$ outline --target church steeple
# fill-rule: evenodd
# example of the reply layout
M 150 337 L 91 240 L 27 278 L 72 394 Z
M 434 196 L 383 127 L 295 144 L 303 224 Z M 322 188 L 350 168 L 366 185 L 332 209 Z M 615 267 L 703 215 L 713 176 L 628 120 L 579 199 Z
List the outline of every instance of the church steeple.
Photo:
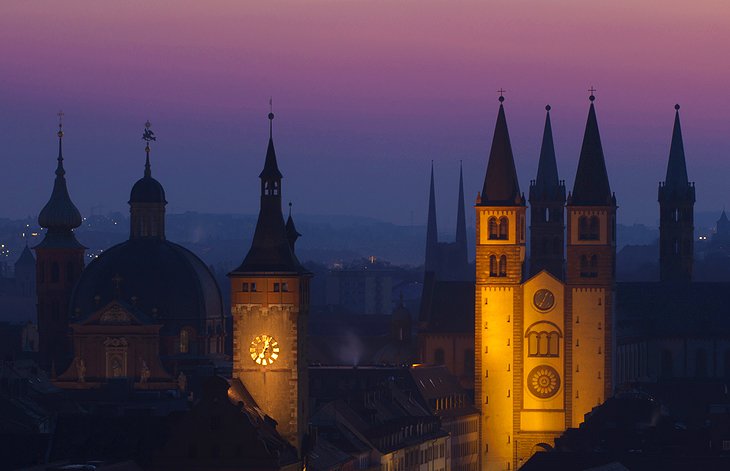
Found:
M 65 175 L 63 152 L 63 123 L 59 121 L 58 139 L 59 147 L 53 190 L 50 199 L 41 211 L 38 218 L 39 225 L 47 230 L 42 242 L 34 247 L 36 254 L 36 283 L 39 338 L 39 351 L 41 364 L 48 369 L 54 365 L 60 369 L 64 369 L 72 351 L 68 336 L 69 320 L 68 307 L 72 290 L 84 267 L 84 254 L 85 248 L 75 237 L 73 230 L 81 225 L 82 221 L 81 215 L 69 196 Z M 64 114 L 59 111 L 59 119 Z
M 569 204 L 577 206 L 601 206 L 615 204 L 612 197 L 599 131 L 594 104 L 595 96 L 590 95 L 590 106 L 574 185 Z
M 547 104 L 545 124 L 536 180 L 531 181 L 529 199 L 531 208 L 530 255 L 530 273 L 534 275 L 545 269 L 559 279 L 563 277 L 564 247 L 564 207 L 566 196 L 565 186 L 564 182 L 559 180 L 554 147 L 550 115 L 551 106 Z
M 660 280 L 665 281 L 690 281 L 692 276 L 694 232 L 693 221 L 693 208 L 695 200 L 695 186 L 688 179 L 683 142 L 679 116 L 679 105 L 675 105 L 675 111 L 674 124 L 667 167 L 666 180 L 659 185 L 660 220 Z
M 152 178 L 150 160 L 150 143 L 157 140 L 151 128 L 151 123 L 146 121 L 142 139 L 145 143 L 145 164 L 143 177 L 136 182 L 131 190 L 129 202 L 130 208 L 130 239 L 147 238 L 165 239 L 165 210 L 166 202 L 164 189 L 160 182 Z
M 283 217 L 281 205 L 281 181 L 283 177 L 279 170 L 273 140 L 273 123 L 274 115 L 271 111 L 268 116 L 270 127 L 270 132 L 264 166 L 259 176 L 260 180 L 260 210 L 251 247 L 243 262 L 233 273 L 246 272 L 269 272 L 306 273 L 296 256 L 290 243 Z
M 428 214 L 427 223 L 426 245 L 425 258 L 425 272 L 434 272 L 438 271 L 438 238 L 436 214 L 434 171 L 433 161 L 432 160 L 431 167 Z
M 514 159 L 503 105 L 504 97 L 500 96 L 500 103 L 488 164 L 481 196 L 481 205 L 504 206 L 520 206 L 525 204 L 524 198 L 520 192 Z
M 470 279 L 468 271 L 468 256 L 465 211 L 464 189 L 463 180 L 463 171 L 462 164 L 460 161 L 459 187 L 457 205 L 456 235 L 455 239 L 456 247 L 456 256 L 458 260 L 459 271 L 463 273 L 460 273 L 467 278 L 464 279 Z
M 293 253 L 295 250 L 295 244 L 297 240 L 301 235 L 297 230 L 294 223 L 292 216 L 292 204 L 290 201 L 289 206 L 289 215 L 286 224 L 286 232 L 288 241 Z

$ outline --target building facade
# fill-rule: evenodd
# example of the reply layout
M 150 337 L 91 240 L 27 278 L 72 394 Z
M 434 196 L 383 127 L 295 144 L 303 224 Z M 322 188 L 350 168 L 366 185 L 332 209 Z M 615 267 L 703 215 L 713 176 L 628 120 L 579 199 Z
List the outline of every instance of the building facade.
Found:
M 483 188 L 476 205 L 477 240 L 475 306 L 475 401 L 482 414 L 480 423 L 481 469 L 506 470 L 519 468 L 535 451 L 551 448 L 555 438 L 568 428 L 578 426 L 586 413 L 605 399 L 612 391 L 611 373 L 612 317 L 615 252 L 615 200 L 610 190 L 592 96 L 573 192 L 567 198 L 567 246 L 565 269 L 561 268 L 563 256 L 562 233 L 563 209 L 558 203 L 564 190 L 556 171 L 545 172 L 546 168 L 556 168 L 551 136 L 544 137 L 537 179 L 532 186 L 531 198 L 547 217 L 533 221 L 533 226 L 542 225 L 536 236 L 546 237 L 549 243 L 532 243 L 530 257 L 538 271 L 528 278 L 526 270 L 526 201 L 520 190 L 501 96 L 499 110 Z M 544 132 L 552 133 L 548 120 Z

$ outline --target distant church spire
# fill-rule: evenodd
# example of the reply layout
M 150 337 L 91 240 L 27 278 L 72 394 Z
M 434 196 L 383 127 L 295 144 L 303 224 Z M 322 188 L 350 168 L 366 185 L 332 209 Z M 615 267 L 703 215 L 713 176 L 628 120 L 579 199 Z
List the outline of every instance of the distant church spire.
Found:
M 524 199 L 520 192 L 514 159 L 503 105 L 504 96 L 500 95 L 499 100 L 500 104 L 485 178 L 481 196 L 481 205 L 504 206 L 524 205 Z
M 463 173 L 462 163 L 460 161 L 459 183 L 459 187 L 457 205 L 456 236 L 455 238 L 456 246 L 456 254 L 458 259 L 458 263 L 462 268 L 464 270 L 468 270 L 468 258 L 467 241 L 466 228 L 465 207 L 464 196 Z
M 426 272 L 436 272 L 438 269 L 438 238 L 436 214 L 435 192 L 434 171 L 434 166 L 432 160 L 431 165 L 430 185 L 426 240 L 425 269 Z
M 689 182 L 687 173 L 683 141 L 679 116 L 680 105 L 676 104 L 675 109 L 675 115 L 666 175 L 666 180 L 659 185 L 660 220 L 660 281 L 690 281 L 692 276 L 694 247 L 693 209 L 695 200 L 695 191 L 694 184 Z
M 529 196 L 531 215 L 530 248 L 530 272 L 532 276 L 543 270 L 547 270 L 559 279 L 563 279 L 564 251 L 564 207 L 566 196 L 565 183 L 559 180 L 554 147 L 550 115 L 551 106 L 547 104 L 545 124 L 536 180 L 531 181 Z

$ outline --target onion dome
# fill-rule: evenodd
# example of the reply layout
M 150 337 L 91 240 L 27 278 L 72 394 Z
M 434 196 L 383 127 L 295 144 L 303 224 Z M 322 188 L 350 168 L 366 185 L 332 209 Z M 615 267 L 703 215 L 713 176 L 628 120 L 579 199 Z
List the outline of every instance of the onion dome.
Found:
M 166 204 L 165 194 L 164 189 L 160 182 L 151 177 L 151 168 L 149 155 L 150 151 L 149 142 L 157 139 L 151 130 L 149 121 L 146 121 L 143 138 L 147 143 L 145 148 L 146 158 L 145 168 L 143 177 L 136 182 L 133 187 L 130 195 L 129 204 L 140 203 L 157 203 Z
M 56 176 L 51 196 L 49 200 L 41 211 L 38 218 L 38 222 L 40 226 L 51 231 L 70 231 L 80 226 L 82 222 L 80 212 L 71 200 L 68 191 L 65 178 L 65 170 L 63 166 L 62 145 L 62 140 L 63 134 L 62 127 L 59 127 L 58 135 L 59 141 L 59 148 L 57 168 L 55 172 Z

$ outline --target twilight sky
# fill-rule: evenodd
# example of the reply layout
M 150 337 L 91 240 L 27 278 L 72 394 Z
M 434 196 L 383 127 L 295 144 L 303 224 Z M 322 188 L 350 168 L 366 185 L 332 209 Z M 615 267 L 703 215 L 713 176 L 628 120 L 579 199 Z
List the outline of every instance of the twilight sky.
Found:
M 404 224 L 425 222 L 430 160 L 435 161 L 440 230 L 453 231 L 459 159 L 463 160 L 468 206 L 482 186 L 498 103 L 496 89 L 506 88 L 506 111 L 522 189 L 535 177 L 546 104 L 550 103 L 560 173 L 571 189 L 588 106 L 588 86 L 597 87 L 597 111 L 612 188 L 617 196 L 621 223 L 657 221 L 657 182 L 664 179 L 675 103 L 680 103 L 689 176 L 697 185 L 697 210 L 719 210 L 730 201 L 727 182 L 730 177 L 730 4 L 727 0 L 686 2 L 662 0 L 569 1 L 565 0 L 415 1 L 296 0 L 292 1 L 45 1 L 5 0 L 0 3 L 0 156 L 4 171 L 0 180 L 1 216 L 35 216 L 50 195 L 56 152 L 56 112 L 65 111 L 65 158 L 71 195 L 83 214 L 127 209 L 128 190 L 143 171 L 142 124 L 149 118 L 158 137 L 152 153 L 153 174 L 166 187 L 169 211 L 257 212 L 258 179 L 266 149 L 268 100 L 273 95 L 275 144 L 284 179 L 284 196 L 300 214 L 356 214 Z

